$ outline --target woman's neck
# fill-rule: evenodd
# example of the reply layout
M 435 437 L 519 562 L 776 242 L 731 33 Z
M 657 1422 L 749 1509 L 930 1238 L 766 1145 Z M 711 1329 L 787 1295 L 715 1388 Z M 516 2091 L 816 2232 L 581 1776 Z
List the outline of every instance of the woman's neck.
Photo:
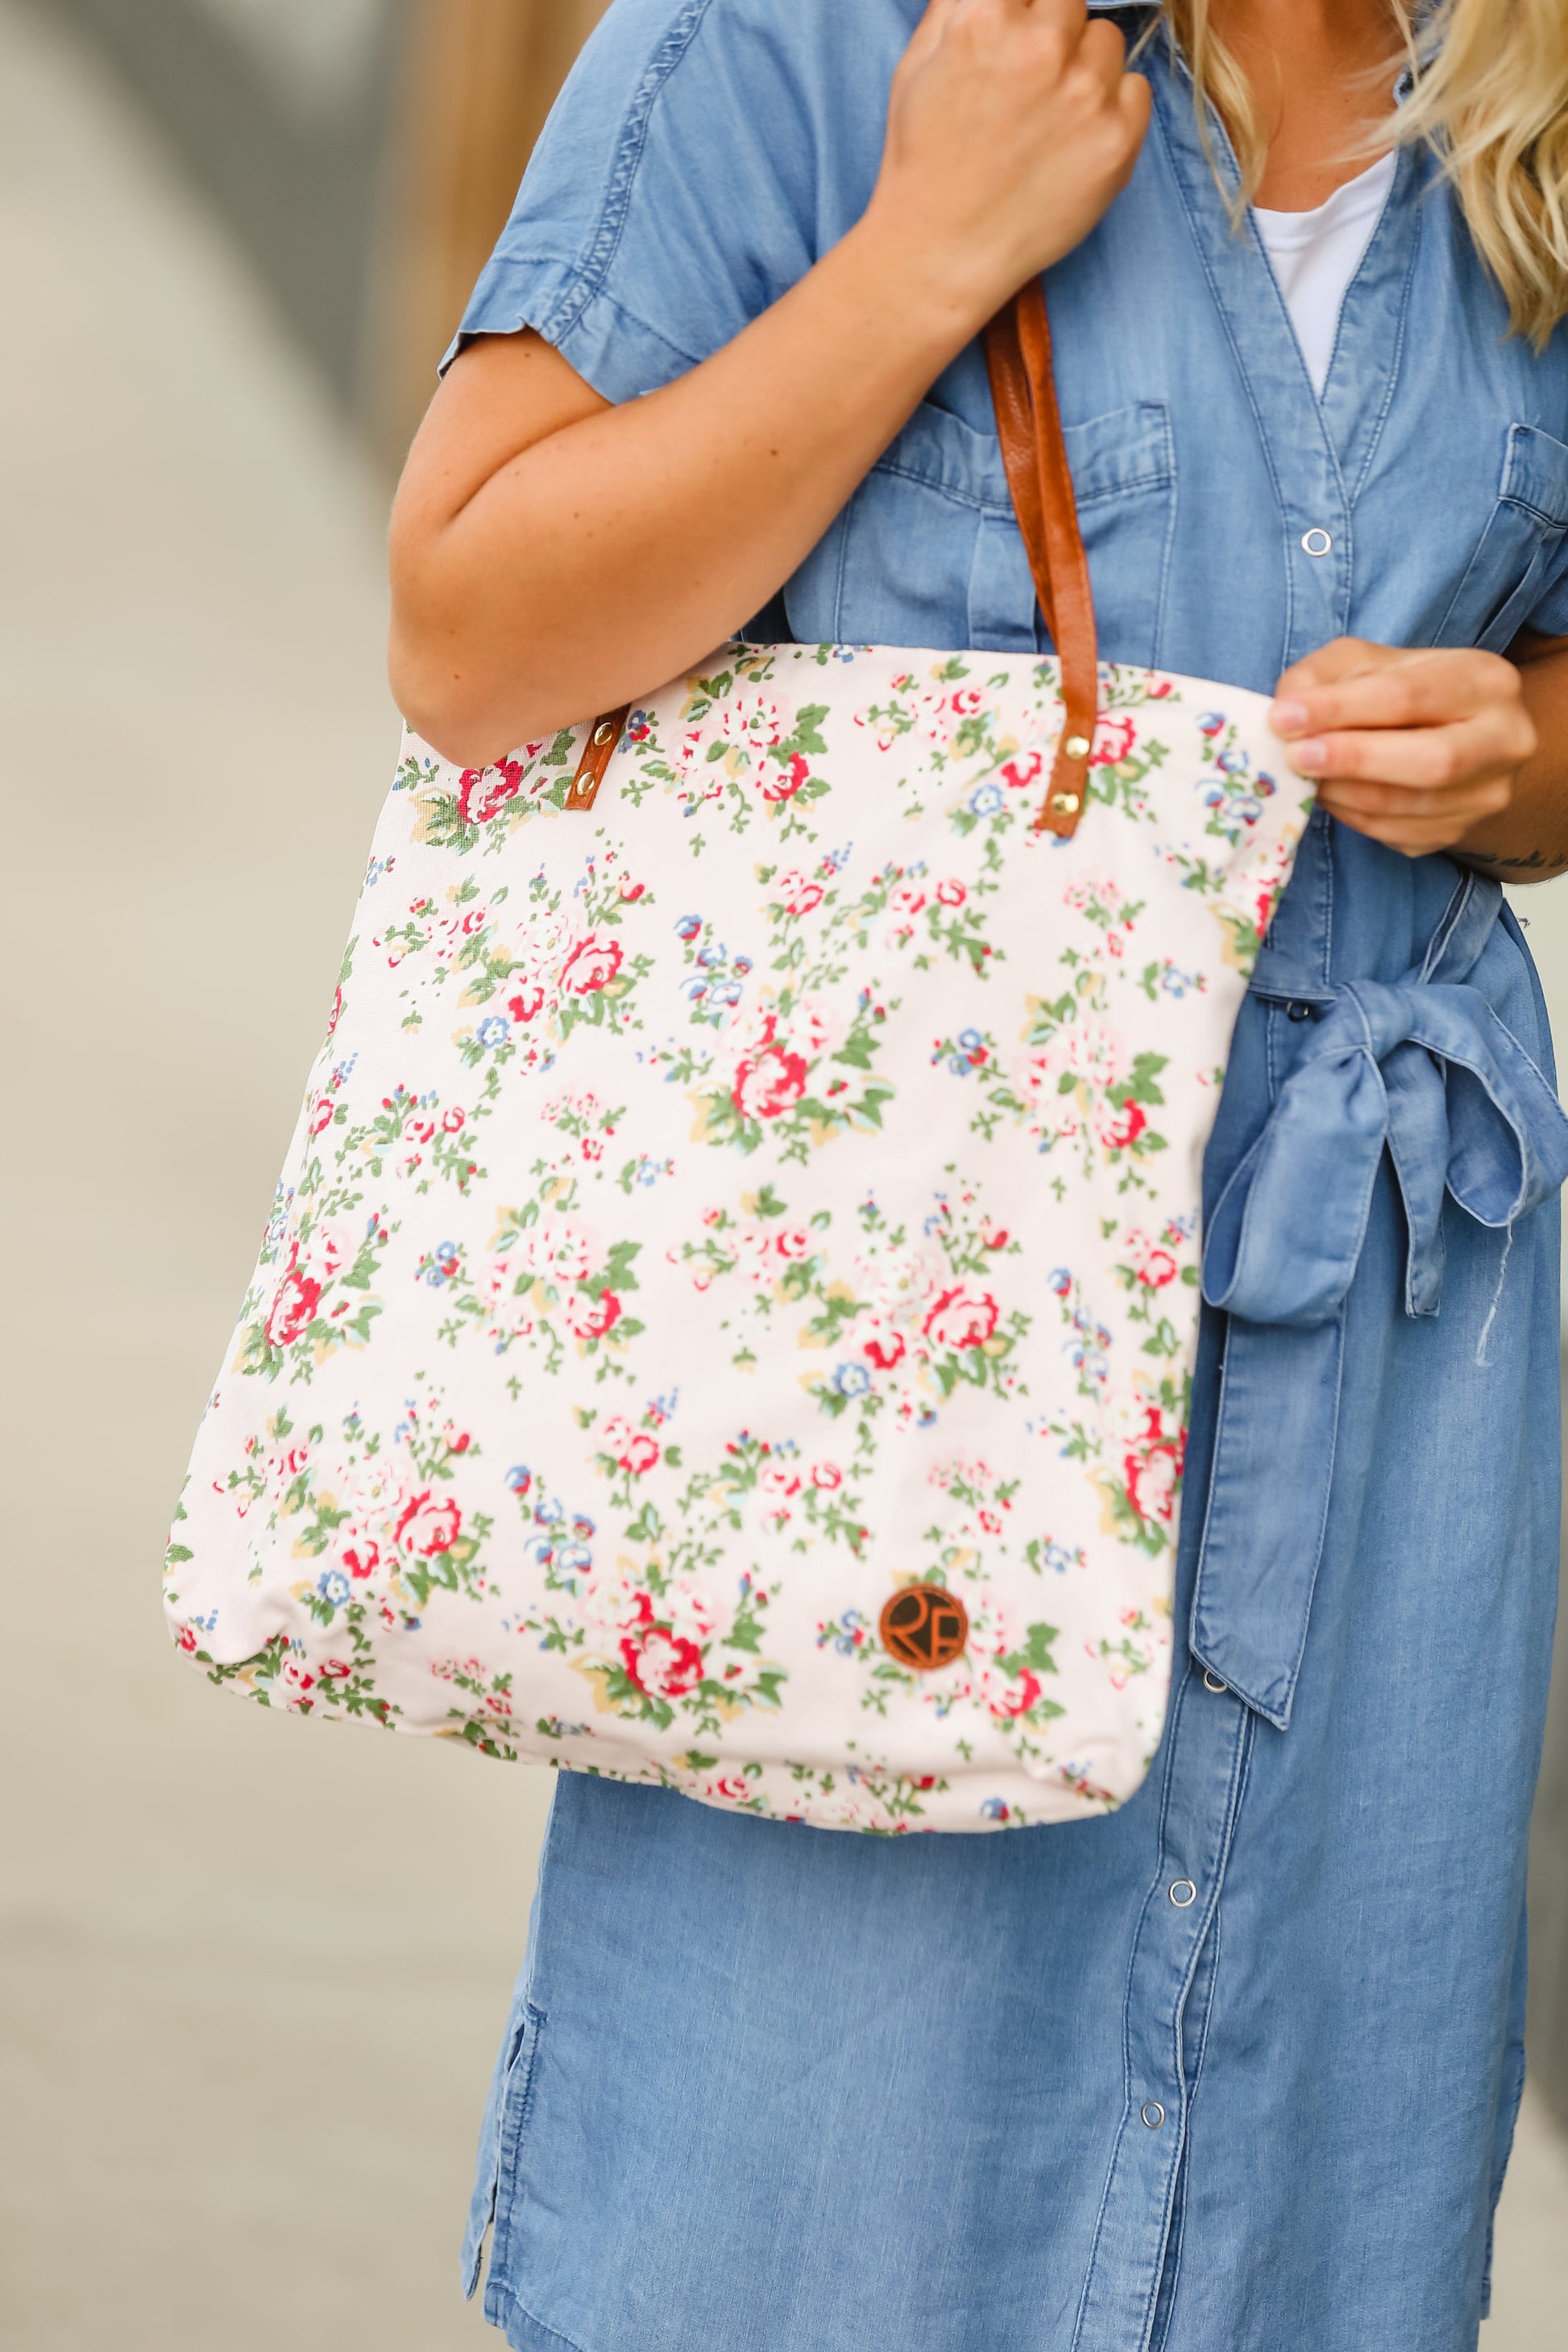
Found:
M 1313 210 L 1365 167 L 1364 139 L 1392 110 L 1392 88 L 1404 51 L 1389 0 L 1211 0 L 1211 24 L 1249 79 L 1268 142 L 1268 166 L 1256 195 L 1260 205 L 1281 211 Z

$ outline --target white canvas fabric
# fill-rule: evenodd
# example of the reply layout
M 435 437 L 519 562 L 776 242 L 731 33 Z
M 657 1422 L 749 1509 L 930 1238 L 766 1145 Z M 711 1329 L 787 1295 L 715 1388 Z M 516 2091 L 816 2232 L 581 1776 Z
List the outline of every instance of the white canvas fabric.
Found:
M 733 647 L 633 715 L 591 814 L 565 807 L 584 730 L 460 773 L 411 738 L 377 835 L 342 982 L 234 1346 L 206 1412 L 169 1559 L 169 1612 L 179 1644 L 206 1673 L 272 1706 L 468 1740 L 485 1752 L 670 1785 L 709 1802 L 843 1828 L 967 1830 L 1080 1818 L 1138 1788 L 1161 1735 L 1169 1678 L 1174 1549 L 1198 1308 L 1200 1168 L 1241 994 L 1310 806 L 1252 693 L 1105 667 L 1088 808 L 1068 841 L 1034 828 L 1063 718 L 1053 660 L 828 646 Z

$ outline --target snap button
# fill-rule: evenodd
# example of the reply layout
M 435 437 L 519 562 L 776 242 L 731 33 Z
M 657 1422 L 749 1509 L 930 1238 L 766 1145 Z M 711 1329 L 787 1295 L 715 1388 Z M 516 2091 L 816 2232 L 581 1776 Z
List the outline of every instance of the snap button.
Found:
M 879 1628 L 883 1647 L 897 1662 L 918 1674 L 934 1671 L 952 1664 L 964 1653 L 969 1636 L 969 1620 L 963 1601 L 944 1587 L 921 1583 L 900 1589 L 885 1605 Z
M 1079 813 L 1081 803 L 1079 795 L 1068 793 L 1059 793 L 1052 795 L 1051 805 L 1058 812 L 1067 815 L 1075 815 Z
M 1091 748 L 1089 739 L 1080 735 L 1074 735 L 1067 738 L 1063 747 L 1067 756 L 1075 760 L 1088 758 Z
M 1169 1899 L 1176 1908 L 1189 1908 L 1195 1900 L 1197 1891 L 1194 1883 L 1188 1879 L 1182 1879 L 1173 1883 L 1169 1889 Z
M 1304 550 L 1310 556 L 1320 559 L 1327 556 L 1331 551 L 1334 543 L 1331 534 L 1321 527 L 1314 527 L 1303 534 L 1300 543 Z
M 1162 2105 L 1156 2101 L 1150 2101 L 1144 2105 L 1142 2110 L 1142 2118 L 1145 2126 L 1152 2130 L 1160 2128 L 1165 2118 L 1165 2112 Z
M 1204 1671 L 1203 1679 L 1205 1688 L 1212 1694 L 1225 1694 L 1229 1687 L 1221 1680 L 1214 1675 L 1206 1667 Z
M 1306 1003 L 1294 1002 L 1289 1004 L 1287 1010 L 1289 1018 L 1292 1023 L 1299 1024 L 1310 1021 L 1312 1017 L 1313 1008 Z

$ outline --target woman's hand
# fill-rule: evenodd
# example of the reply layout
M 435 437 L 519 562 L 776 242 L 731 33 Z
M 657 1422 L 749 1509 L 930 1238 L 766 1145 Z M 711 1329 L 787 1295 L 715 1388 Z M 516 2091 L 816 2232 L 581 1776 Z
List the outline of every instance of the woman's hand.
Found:
M 1412 857 L 1459 848 L 1478 831 L 1488 847 L 1510 805 L 1521 771 L 1535 759 L 1541 744 L 1520 668 L 1505 657 L 1477 650 L 1405 650 L 1346 637 L 1335 641 L 1281 676 L 1270 718 L 1299 772 L 1318 783 L 1321 804 L 1346 825 Z M 1476 850 L 1476 863 L 1510 864 Z M 1533 854 L 1522 862 L 1544 867 L 1546 859 Z
M 1029 279 L 1074 248 L 1097 223 L 1131 175 L 1148 127 L 1152 101 L 1146 79 L 1125 71 L 1125 42 L 1113 24 L 1088 16 L 1083 0 L 932 0 L 893 81 L 884 163 L 866 225 L 893 237 L 928 284 L 942 287 L 978 326 Z

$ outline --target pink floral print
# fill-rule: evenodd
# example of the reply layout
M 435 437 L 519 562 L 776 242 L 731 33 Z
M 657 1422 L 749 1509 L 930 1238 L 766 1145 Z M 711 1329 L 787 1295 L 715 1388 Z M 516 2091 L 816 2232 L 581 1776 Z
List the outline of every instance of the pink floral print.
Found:
M 461 1738 L 481 1752 L 668 1784 L 711 1804 L 874 1832 L 1020 1825 L 1103 1811 L 1138 1787 L 1161 1733 L 1170 1670 L 1173 1570 L 1197 1315 L 1198 1172 L 1237 1008 L 1310 805 L 1266 730 L 1259 698 L 1154 674 L 1105 670 L 1088 812 L 1071 843 L 1033 830 L 1061 717 L 1054 663 L 1029 657 L 736 646 L 633 715 L 592 815 L 565 810 L 582 730 L 460 772 L 409 738 L 370 863 L 354 935 L 229 1362 L 211 1399 L 168 1556 L 168 1612 L 180 1651 L 215 1679 L 289 1711 Z M 881 1647 L 880 1611 L 908 1583 L 941 1584 L 963 1598 L 970 1632 L 962 1658 L 922 1675 Z

